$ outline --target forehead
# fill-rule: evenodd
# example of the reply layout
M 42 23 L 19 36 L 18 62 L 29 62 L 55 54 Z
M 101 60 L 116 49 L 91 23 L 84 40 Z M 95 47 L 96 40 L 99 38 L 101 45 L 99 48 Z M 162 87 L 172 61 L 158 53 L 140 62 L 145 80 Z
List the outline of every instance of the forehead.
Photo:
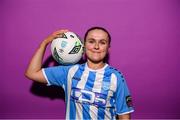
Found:
M 108 34 L 104 31 L 99 29 L 95 29 L 90 31 L 89 32 L 87 36 L 87 39 L 91 38 L 98 39 L 103 39 L 108 40 Z

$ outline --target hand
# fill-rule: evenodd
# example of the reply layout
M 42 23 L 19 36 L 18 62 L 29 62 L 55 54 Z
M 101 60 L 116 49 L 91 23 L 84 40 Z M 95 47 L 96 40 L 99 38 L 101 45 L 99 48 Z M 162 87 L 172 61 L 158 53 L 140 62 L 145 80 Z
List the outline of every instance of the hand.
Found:
M 46 45 L 50 43 L 51 42 L 53 42 L 51 41 L 59 37 L 62 37 L 63 33 L 65 33 L 69 31 L 68 29 L 61 29 L 63 30 L 59 30 L 54 32 L 50 35 L 43 41 Z

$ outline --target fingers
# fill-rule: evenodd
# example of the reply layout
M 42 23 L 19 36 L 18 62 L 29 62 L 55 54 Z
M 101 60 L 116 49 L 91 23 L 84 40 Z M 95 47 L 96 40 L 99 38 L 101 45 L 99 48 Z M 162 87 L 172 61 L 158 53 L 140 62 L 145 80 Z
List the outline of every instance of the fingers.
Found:
M 65 33 L 69 31 L 68 29 L 62 29 L 54 32 L 45 39 L 44 42 L 45 44 L 49 44 L 51 42 L 55 39 L 61 37 L 62 37 L 63 33 Z
M 63 30 L 59 30 L 52 33 L 52 34 L 55 38 L 60 37 L 62 37 L 63 33 L 65 33 L 69 31 L 68 29 L 61 29 Z

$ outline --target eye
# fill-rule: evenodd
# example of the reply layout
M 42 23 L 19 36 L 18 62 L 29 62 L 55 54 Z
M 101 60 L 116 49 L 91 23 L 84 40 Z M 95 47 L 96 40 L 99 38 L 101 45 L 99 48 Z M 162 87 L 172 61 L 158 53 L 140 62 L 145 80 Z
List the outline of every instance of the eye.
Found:
M 90 43 L 94 43 L 94 40 L 89 40 L 86 42 Z
M 107 41 L 100 41 L 100 44 L 104 45 L 107 44 Z
M 104 45 L 105 44 L 107 43 L 105 42 L 99 42 Z
M 94 41 L 89 41 L 89 43 L 94 43 Z

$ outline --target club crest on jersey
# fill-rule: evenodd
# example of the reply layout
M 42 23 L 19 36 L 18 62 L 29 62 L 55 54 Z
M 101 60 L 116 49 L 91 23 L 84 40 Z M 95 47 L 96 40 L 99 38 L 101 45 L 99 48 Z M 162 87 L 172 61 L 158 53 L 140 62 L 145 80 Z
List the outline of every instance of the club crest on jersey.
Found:
M 111 83 L 107 82 L 103 82 L 103 90 L 109 90 L 109 84 Z

